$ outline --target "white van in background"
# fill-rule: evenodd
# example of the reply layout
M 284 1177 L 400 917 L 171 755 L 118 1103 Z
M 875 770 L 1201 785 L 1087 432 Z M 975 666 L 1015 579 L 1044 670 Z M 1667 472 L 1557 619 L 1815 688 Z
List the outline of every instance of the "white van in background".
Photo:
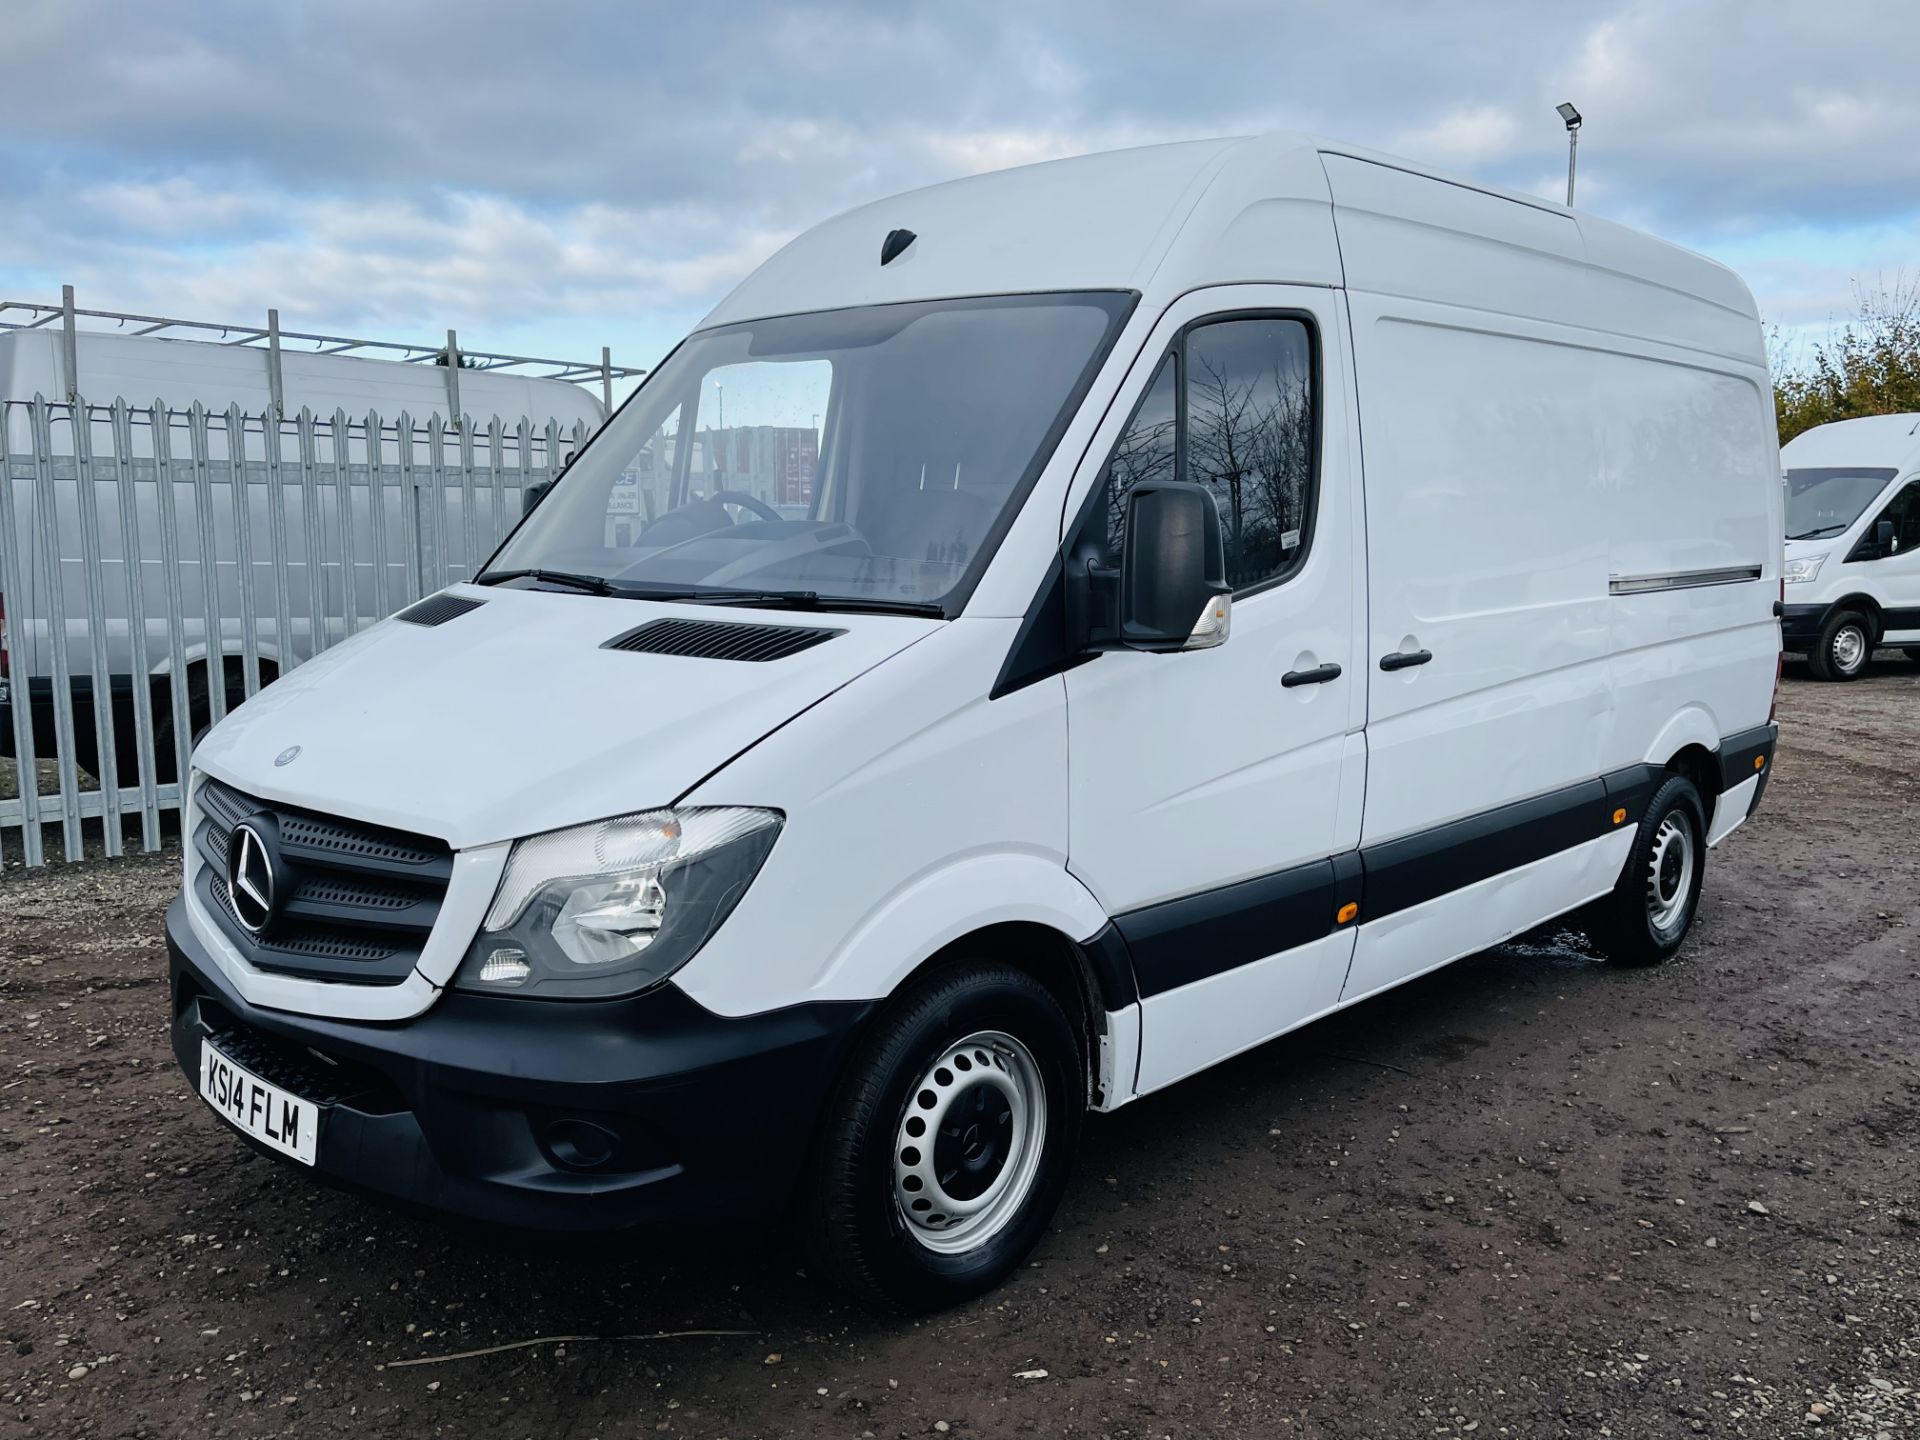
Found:
M 1047 1229 L 1084 1120 L 1556 916 L 1577 911 L 1617 962 L 1646 965 L 1673 954 L 1695 917 L 1709 851 L 1758 804 L 1774 748 L 1782 505 L 1766 349 L 1748 290 L 1721 266 L 1592 217 L 1343 146 L 1279 136 L 1141 148 L 974 177 L 869 205 L 803 233 L 744 282 L 652 374 L 478 575 L 325 653 L 216 726 L 196 753 L 183 892 L 167 914 L 174 1053 L 202 1096 L 254 1145 L 337 1182 L 458 1217 L 567 1231 L 799 1223 L 819 1272 L 884 1305 L 924 1309 L 984 1291 Z M 719 392 L 740 423 L 823 424 L 803 518 L 674 487 Z M 608 523 L 621 476 L 645 475 L 675 502 L 623 536 Z
M 1909 658 L 1920 662 L 1920 414 L 1900 414 L 1829 423 L 1802 433 L 1781 449 L 1787 489 L 1783 641 L 1787 652 L 1804 653 L 1814 674 L 1822 680 L 1852 680 L 1864 674 L 1876 646 L 1902 646 Z
M 476 564 L 519 515 L 518 488 L 496 517 L 489 492 L 467 505 L 448 469 L 490 454 L 489 421 L 504 422 L 500 467 L 551 475 L 561 458 L 545 454 L 552 425 L 562 453 L 605 420 L 606 408 L 578 379 L 604 387 L 642 372 L 611 366 L 478 353 L 451 367 L 434 347 L 388 342 L 240 327 L 73 308 L 2 301 L 0 305 L 0 497 L 12 514 L 0 514 L 0 759 L 70 748 L 79 768 L 98 775 L 110 745 L 119 784 L 137 785 L 141 752 L 150 750 L 159 782 L 172 781 L 181 744 L 265 682 L 404 603 L 409 576 L 445 574 L 448 554 L 429 548 L 440 527 L 485 537 Z M 364 423 L 375 412 L 389 428 L 405 415 L 415 429 L 406 464 L 443 481 L 438 498 L 403 473 L 398 433 L 367 443 Z M 110 695 L 108 736 L 95 725 L 96 682 Z M 445 464 L 430 459 L 429 426 L 446 426 Z M 392 484 L 368 481 L 369 460 L 393 468 Z M 244 475 L 244 503 L 233 496 L 231 455 Z M 96 484 L 86 506 L 78 477 L 83 463 Z M 15 690 L 25 699 L 24 724 L 8 714 Z M 174 479 L 167 495 L 154 477 L 164 464 Z M 72 421 L 76 397 L 89 417 L 83 428 Z M 177 659 L 188 669 L 174 705 Z M 343 415 L 336 472 L 334 416 Z M 477 430 L 462 446 L 461 415 Z M 138 722 L 143 703 L 151 713 L 150 734 Z M 520 424 L 533 431 L 521 454 Z

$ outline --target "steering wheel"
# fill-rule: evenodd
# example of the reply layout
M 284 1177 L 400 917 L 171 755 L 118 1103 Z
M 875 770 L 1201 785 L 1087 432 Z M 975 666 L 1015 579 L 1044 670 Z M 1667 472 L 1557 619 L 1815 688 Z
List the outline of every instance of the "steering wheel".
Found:
M 777 523 L 783 522 L 784 518 L 770 505 L 758 498 L 744 492 L 728 490 L 719 490 L 706 497 L 710 501 L 725 505 L 736 505 L 753 512 L 763 519 Z

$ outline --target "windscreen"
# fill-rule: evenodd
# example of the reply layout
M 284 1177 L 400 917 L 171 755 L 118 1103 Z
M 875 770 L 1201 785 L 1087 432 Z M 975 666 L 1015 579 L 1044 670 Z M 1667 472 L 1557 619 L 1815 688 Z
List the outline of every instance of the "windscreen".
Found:
M 826 608 L 835 600 L 956 613 L 1049 455 L 1133 303 L 1130 295 L 1098 292 L 976 298 L 865 307 L 748 322 L 695 334 L 673 353 L 582 453 L 489 565 L 488 577 L 538 569 L 609 582 L 614 593 L 740 600 L 801 594 Z
M 1787 471 L 1786 536 L 1790 541 L 1833 537 L 1843 534 L 1898 473 L 1892 468 L 1826 468 L 1796 468 Z

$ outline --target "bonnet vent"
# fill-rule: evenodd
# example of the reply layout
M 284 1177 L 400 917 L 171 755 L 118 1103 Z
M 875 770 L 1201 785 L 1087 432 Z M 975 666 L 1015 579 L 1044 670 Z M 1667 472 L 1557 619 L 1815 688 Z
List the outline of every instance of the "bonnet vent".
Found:
M 810 626 L 782 626 L 732 622 L 669 618 L 656 620 L 608 640 L 601 648 L 635 652 L 731 661 L 766 662 L 785 658 L 846 633 L 842 630 Z
M 444 593 L 439 593 L 428 597 L 398 612 L 394 618 L 412 624 L 428 627 L 443 624 L 483 605 L 485 601 Z

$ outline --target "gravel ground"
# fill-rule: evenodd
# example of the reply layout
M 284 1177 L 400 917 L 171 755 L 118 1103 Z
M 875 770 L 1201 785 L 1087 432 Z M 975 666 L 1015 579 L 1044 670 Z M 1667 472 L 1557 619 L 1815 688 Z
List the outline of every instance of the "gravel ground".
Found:
M 612 1251 L 506 1251 L 326 1190 L 242 1147 L 175 1070 L 166 1046 L 160 913 L 177 882 L 172 854 L 0 876 L 0 1436 L 961 1436 L 1267 1436 L 1920 1436 L 1920 849 L 1916 836 L 1920 669 L 1894 662 L 1849 687 L 1788 680 L 1781 751 L 1763 812 L 1714 853 L 1700 922 L 1682 956 L 1653 972 L 1616 972 L 1591 960 L 1578 933 L 1551 929 L 1476 957 L 1090 1124 L 1076 1182 L 1030 1266 L 988 1300 L 917 1323 L 874 1320 L 806 1279 L 784 1249 L 696 1251 L 640 1236 Z M 544 1337 L 543 1343 L 473 1359 L 455 1352 Z M 749 1334 L 654 1338 L 685 1329 Z

